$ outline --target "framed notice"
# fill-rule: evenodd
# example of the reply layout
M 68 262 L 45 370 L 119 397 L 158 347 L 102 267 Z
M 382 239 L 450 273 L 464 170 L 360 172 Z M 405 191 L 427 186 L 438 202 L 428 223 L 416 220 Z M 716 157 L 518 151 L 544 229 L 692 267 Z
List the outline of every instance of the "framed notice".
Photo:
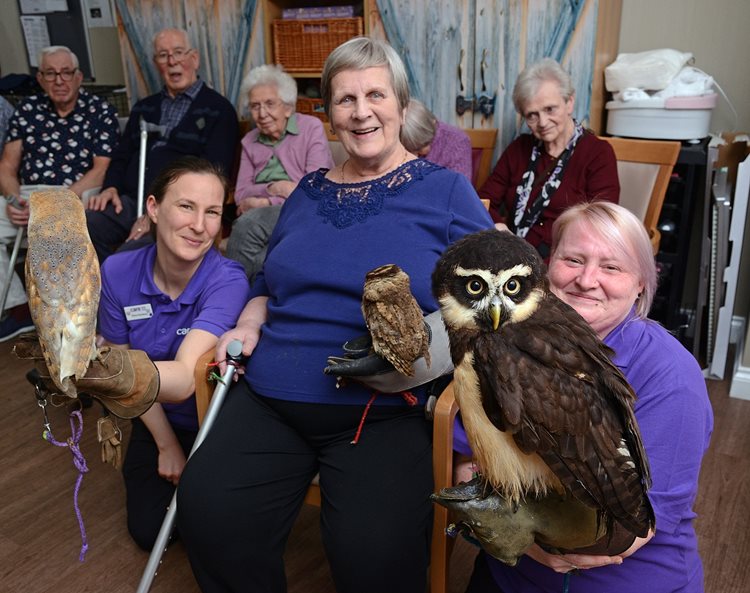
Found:
M 50 40 L 46 17 L 44 16 L 29 16 L 25 15 L 20 17 L 23 33 L 25 39 L 28 55 L 29 62 L 32 67 L 38 68 L 38 57 L 39 53 L 42 49 L 51 45 Z

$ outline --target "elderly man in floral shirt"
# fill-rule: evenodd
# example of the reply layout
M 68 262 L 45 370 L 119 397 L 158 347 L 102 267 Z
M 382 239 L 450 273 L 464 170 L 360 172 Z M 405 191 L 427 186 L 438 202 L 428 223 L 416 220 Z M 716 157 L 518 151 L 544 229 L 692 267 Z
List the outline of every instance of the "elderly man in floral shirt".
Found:
M 29 211 L 27 199 L 30 186 L 64 186 L 80 196 L 87 190 L 101 185 L 114 147 L 120 136 L 115 108 L 99 97 L 89 94 L 81 88 L 83 78 L 76 55 L 65 46 L 52 46 L 42 50 L 37 78 L 45 93 L 31 96 L 21 102 L 10 120 L 5 144 L 0 162 L 0 192 L 8 202 L 5 208 L 0 208 L 0 243 L 9 244 L 15 237 L 19 228 L 28 225 Z M 34 327 L 29 315 L 26 296 L 19 279 L 14 274 L 6 302 L 7 315 L 0 323 L 0 343 Z M 6 251 L 0 244 L 0 287 L 5 285 L 9 258 Z

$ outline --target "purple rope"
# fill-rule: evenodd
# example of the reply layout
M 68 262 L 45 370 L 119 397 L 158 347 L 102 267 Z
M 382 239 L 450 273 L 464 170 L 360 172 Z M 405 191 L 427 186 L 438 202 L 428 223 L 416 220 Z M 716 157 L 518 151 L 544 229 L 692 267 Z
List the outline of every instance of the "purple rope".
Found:
M 71 436 L 66 442 L 57 441 L 53 436 L 49 427 L 43 433 L 43 438 L 55 446 L 69 448 L 73 456 L 73 464 L 79 473 L 74 490 L 74 508 L 76 516 L 78 520 L 82 541 L 82 545 L 78 561 L 83 562 L 88 549 L 88 545 L 86 533 L 82 517 L 78 503 L 78 496 L 83 477 L 89 470 L 87 466 L 86 461 L 79 447 L 79 444 L 83 429 L 83 420 L 80 411 L 76 410 L 70 414 Z

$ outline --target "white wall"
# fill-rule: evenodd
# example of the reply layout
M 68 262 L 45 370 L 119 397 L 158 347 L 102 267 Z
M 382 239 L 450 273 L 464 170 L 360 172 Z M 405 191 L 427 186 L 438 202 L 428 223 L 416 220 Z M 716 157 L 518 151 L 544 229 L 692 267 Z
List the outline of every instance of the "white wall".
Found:
M 30 73 L 30 68 L 21 26 L 19 9 L 17 0 L 0 0 L 0 74 L 5 75 L 13 73 Z M 91 56 L 96 77 L 95 84 L 100 85 L 124 85 L 124 78 L 118 38 L 117 28 L 112 27 L 89 29 L 91 48 Z
M 725 99 L 721 98 L 712 118 L 711 131 L 716 132 L 727 130 L 750 132 L 750 70 L 747 56 L 750 51 L 748 32 L 750 25 L 750 0 L 624 0 L 622 14 L 620 36 L 620 52 L 634 52 L 664 47 L 693 52 L 696 66 L 714 77 L 731 101 L 738 114 L 737 123 Z M 746 224 L 737 293 L 734 310 L 735 315 L 747 317 L 750 310 L 750 218 Z M 742 365 L 750 368 L 750 330 L 746 336 Z
M 730 130 L 750 131 L 750 70 L 748 66 L 750 18 L 750 0 L 623 0 L 619 52 L 635 52 L 661 48 L 671 48 L 693 53 L 695 61 L 693 65 L 712 75 L 728 96 L 739 116 L 736 127 L 732 112 L 725 100 L 721 99 L 713 114 L 711 130 L 715 132 Z

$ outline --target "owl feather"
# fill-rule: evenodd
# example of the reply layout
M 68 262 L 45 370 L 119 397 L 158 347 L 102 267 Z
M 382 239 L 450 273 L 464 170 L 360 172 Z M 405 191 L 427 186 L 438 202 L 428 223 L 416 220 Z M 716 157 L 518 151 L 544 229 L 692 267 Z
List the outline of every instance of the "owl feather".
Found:
M 550 291 L 544 267 L 535 250 L 528 243 L 509 233 L 491 230 L 473 234 L 452 245 L 442 256 L 433 275 L 433 292 L 439 301 L 449 337 L 455 372 L 455 393 L 469 441 L 483 475 L 493 490 L 518 502 L 528 495 L 541 496 L 553 491 L 572 496 L 601 513 L 611 533 L 614 520 L 631 533 L 643 538 L 654 525 L 654 513 L 647 496 L 651 475 L 633 409 L 635 394 L 617 367 L 611 361 L 611 353 L 584 319 Z
M 32 193 L 30 200 L 30 215 L 28 227 L 28 248 L 25 267 L 27 289 L 31 314 L 48 369 L 55 385 L 66 395 L 76 398 L 77 392 L 71 377 L 79 379 L 84 376 L 89 364 L 98 354 L 96 346 L 96 323 L 101 284 L 99 264 L 87 230 L 84 208 L 78 196 L 69 190 L 58 189 Z
M 430 366 L 429 337 L 423 319 L 422 311 L 410 290 L 410 281 L 408 275 L 395 264 L 388 264 L 374 269 L 367 273 L 363 289 L 362 312 L 371 337 L 374 351 L 387 360 L 401 373 L 410 376 L 414 374 L 413 363 L 422 356 Z

